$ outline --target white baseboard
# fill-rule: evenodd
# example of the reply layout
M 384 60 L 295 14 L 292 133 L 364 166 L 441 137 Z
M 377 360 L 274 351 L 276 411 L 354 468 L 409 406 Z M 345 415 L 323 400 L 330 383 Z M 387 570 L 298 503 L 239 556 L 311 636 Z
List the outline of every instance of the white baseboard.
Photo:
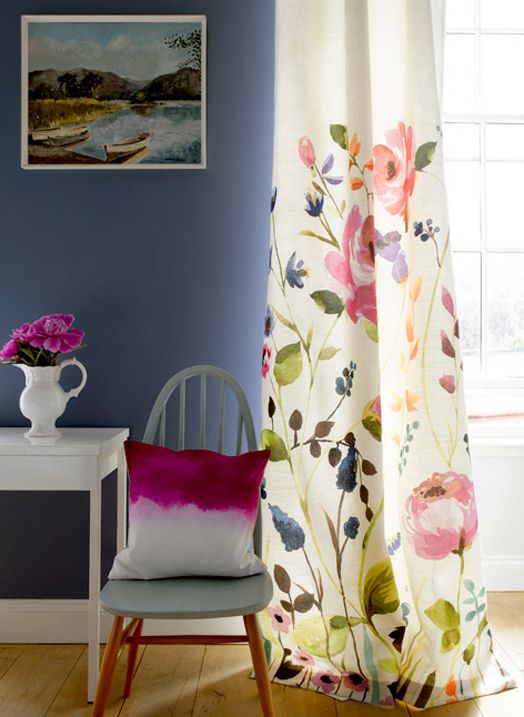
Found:
M 0 643 L 86 643 L 88 623 L 88 600 L 0 600 Z M 242 618 L 224 618 L 208 620 L 180 620 L 176 621 L 156 620 L 145 620 L 144 634 L 225 634 L 236 635 L 245 634 Z M 105 642 L 109 633 L 112 616 L 101 611 L 101 641 Z
M 87 600 L 13 600 L 0 600 L 0 643 L 85 643 L 87 639 Z M 524 555 L 496 555 L 483 557 L 483 569 L 487 591 L 524 591 Z M 146 620 L 144 634 L 245 634 L 241 618 L 225 618 L 209 620 L 164 621 Z M 112 619 L 110 615 L 101 612 L 101 642 L 106 640 Z
M 488 591 L 524 591 L 524 555 L 483 555 L 483 570 L 486 587 Z

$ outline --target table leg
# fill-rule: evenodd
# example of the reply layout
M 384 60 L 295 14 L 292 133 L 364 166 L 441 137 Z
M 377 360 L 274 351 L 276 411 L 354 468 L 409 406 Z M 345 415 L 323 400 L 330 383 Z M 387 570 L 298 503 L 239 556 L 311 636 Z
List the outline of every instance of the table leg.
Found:
M 89 607 L 88 630 L 88 702 L 93 702 L 96 689 L 99 667 L 100 621 L 100 609 L 99 604 L 100 582 L 101 536 L 101 511 L 100 482 L 90 490 L 89 553 Z
M 116 537 L 117 541 L 117 551 L 121 551 L 125 546 L 127 542 L 127 474 L 125 457 L 125 453 L 122 446 L 118 451 L 117 474 L 117 533 Z

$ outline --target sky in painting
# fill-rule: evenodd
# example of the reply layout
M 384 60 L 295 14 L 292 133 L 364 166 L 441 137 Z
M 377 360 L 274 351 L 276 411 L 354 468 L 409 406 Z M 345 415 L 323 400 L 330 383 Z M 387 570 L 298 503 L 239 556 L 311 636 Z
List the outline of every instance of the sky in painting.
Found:
M 146 22 L 40 22 L 30 21 L 28 27 L 28 71 L 51 69 L 66 70 L 82 67 L 93 70 L 110 71 L 127 78 L 138 80 L 149 80 L 160 75 L 173 72 L 179 62 L 185 59 L 187 51 L 168 48 L 163 41 L 165 37 L 175 34 L 185 34 L 201 26 L 199 22 Z

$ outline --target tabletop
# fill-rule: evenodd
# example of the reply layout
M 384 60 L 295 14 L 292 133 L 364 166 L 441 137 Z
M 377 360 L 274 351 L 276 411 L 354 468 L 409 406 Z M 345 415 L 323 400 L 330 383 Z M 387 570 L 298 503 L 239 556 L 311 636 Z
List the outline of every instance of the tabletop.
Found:
M 100 455 L 117 450 L 129 435 L 129 429 L 120 427 L 106 428 L 83 427 L 79 428 L 59 428 L 62 434 L 59 438 L 48 441 L 48 439 L 30 440 L 24 437 L 27 428 L 0 427 L 0 456 L 5 455 L 13 456 L 18 455 L 72 455 Z

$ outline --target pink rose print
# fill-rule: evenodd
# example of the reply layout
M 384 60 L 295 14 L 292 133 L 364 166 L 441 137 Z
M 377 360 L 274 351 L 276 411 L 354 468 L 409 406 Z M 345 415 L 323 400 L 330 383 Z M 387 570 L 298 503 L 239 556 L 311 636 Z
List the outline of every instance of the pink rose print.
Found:
M 377 325 L 377 315 L 375 285 L 374 234 L 374 224 L 372 216 L 367 216 L 363 222 L 359 207 L 355 205 L 348 216 L 344 228 L 341 242 L 342 246 L 342 253 L 334 251 L 328 253 L 325 259 L 325 264 L 328 271 L 345 289 L 345 302 L 348 315 L 355 324 L 360 315 Z
M 334 691 L 340 681 L 340 677 L 330 671 L 324 670 L 315 673 L 311 679 L 311 683 L 322 690 L 324 693 L 328 694 Z
M 291 618 L 278 606 L 270 607 L 268 610 L 272 623 L 272 628 L 277 632 L 289 633 L 289 627 L 291 624 Z
M 407 224 L 408 200 L 413 191 L 415 179 L 413 132 L 411 126 L 406 127 L 403 122 L 399 122 L 398 127 L 385 132 L 387 145 L 379 144 L 373 148 L 373 159 L 374 167 L 373 176 L 374 192 L 389 213 L 402 216 Z
M 271 350 L 267 343 L 264 343 L 263 347 L 262 356 L 262 375 L 265 379 L 270 369 Z
M 423 482 L 413 490 L 413 495 L 409 496 L 406 502 L 405 526 L 411 536 L 416 553 L 420 557 L 433 560 L 443 559 L 454 551 L 461 554 L 465 547 L 471 544 L 478 530 L 478 519 L 474 496 L 474 489 L 471 480 L 465 475 L 449 471 L 443 474 L 433 473 L 431 478 Z

